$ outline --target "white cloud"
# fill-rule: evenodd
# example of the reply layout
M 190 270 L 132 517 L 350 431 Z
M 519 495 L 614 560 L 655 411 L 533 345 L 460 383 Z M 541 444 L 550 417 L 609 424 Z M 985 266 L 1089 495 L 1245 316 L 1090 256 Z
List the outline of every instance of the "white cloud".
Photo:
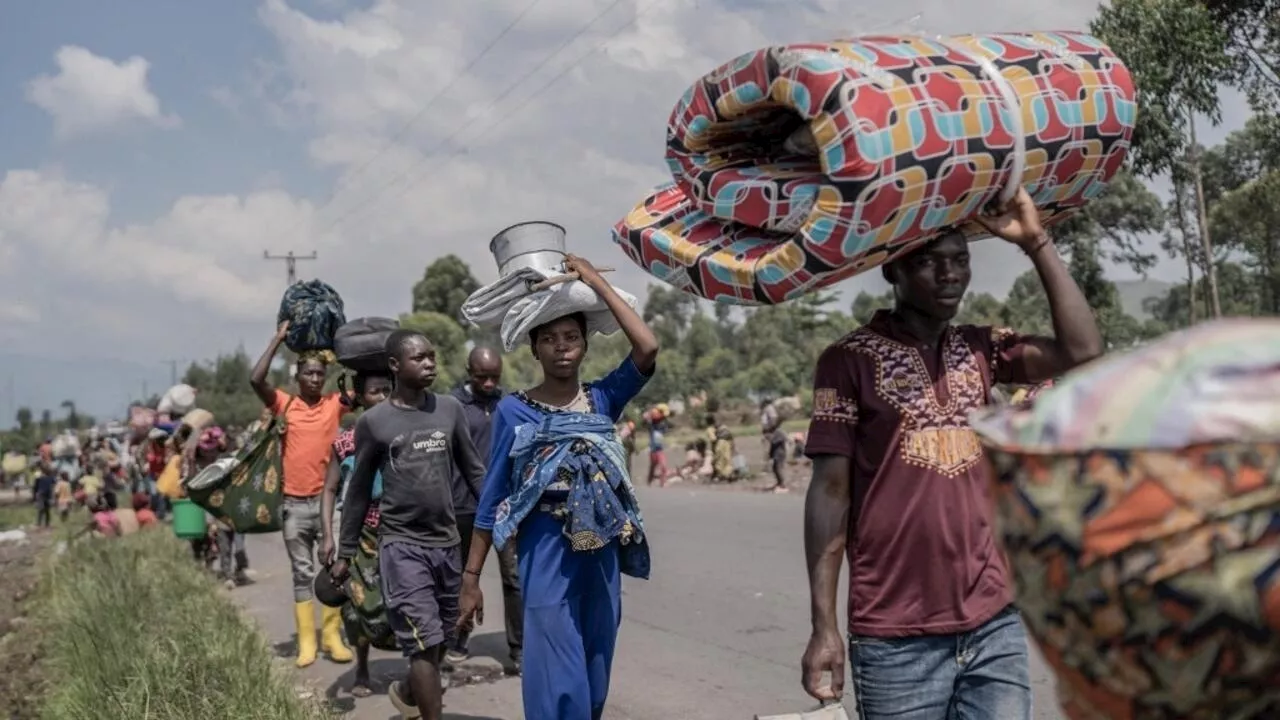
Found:
M 159 100 L 148 85 L 149 62 L 142 57 L 134 56 L 118 63 L 77 46 L 63 46 L 54 56 L 59 69 L 57 75 L 39 75 L 27 85 L 27 99 L 50 114 L 54 120 L 55 136 L 64 139 L 113 128 L 132 121 L 142 121 L 159 127 L 172 127 L 180 124 L 177 116 L 162 113 Z
M 739 54 L 764 45 L 818 39 L 856 29 L 889 31 L 919 11 L 922 30 L 944 25 L 956 31 L 1016 27 L 1026 5 L 1009 0 L 969 0 L 954 6 L 932 0 L 911 10 L 889 2 L 854 11 L 848 2 L 813 0 L 790 3 L 656 0 L 574 0 L 537 6 L 466 74 L 459 74 L 529 4 L 529 0 L 453 5 L 446 11 L 400 0 L 376 0 L 365 9 L 348 11 L 340 20 L 318 21 L 281 0 L 265 0 L 259 16 L 278 41 L 293 114 L 310 120 L 312 159 L 341 171 L 334 200 L 318 212 L 320 225 L 368 239 L 368 247 L 415 260 L 392 271 L 402 294 L 432 255 L 457 251 L 484 279 L 494 274 L 486 240 L 509 222 L 541 218 L 556 220 L 569 227 L 571 247 L 620 267 L 619 280 L 641 290 L 649 278 L 627 261 L 609 240 L 609 228 L 653 185 L 667 178 L 662 158 L 665 127 L 672 104 L 692 80 Z M 1094 10 L 1093 2 L 1078 0 L 1057 5 L 1043 20 L 1053 27 L 1083 27 Z M 991 273 L 987 284 L 1003 289 L 1023 267 L 1009 249 L 989 243 L 978 254 L 1009 268 Z
M 116 220 L 105 188 L 47 170 L 11 170 L 0 185 L 0 282 L 0 305 L 24 299 L 41 322 L 18 329 L 13 343 L 32 351 L 58 344 L 69 335 L 112 346 L 117 357 L 205 357 L 246 339 L 251 353 L 270 333 L 283 281 L 283 267 L 262 260 L 262 251 L 320 252 L 319 260 L 298 266 L 304 277 L 322 276 L 344 294 L 351 317 L 407 311 L 411 286 L 431 260 L 450 251 L 470 262 L 481 281 L 496 275 L 486 244 L 493 233 L 513 222 L 548 218 L 568 227 L 571 249 L 619 269 L 614 280 L 636 292 L 651 280 L 613 247 L 608 230 L 650 187 L 668 177 L 662 160 L 665 128 L 670 108 L 691 81 L 738 54 L 766 45 L 902 29 L 917 12 L 919 32 L 1084 27 L 1096 8 L 1093 0 L 1028 5 L 1020 0 L 933 0 L 855 4 L 850 0 L 542 0 L 464 75 L 463 69 L 534 0 L 447 3 L 371 0 L 333 20 L 319 20 L 283 0 L 262 0 L 257 18 L 277 44 L 272 55 L 250 59 L 261 71 L 250 78 L 214 78 L 209 96 L 246 119 L 281 125 L 318 166 L 337 172 L 332 203 L 325 188 L 314 203 L 292 196 L 279 175 L 257 173 L 229 194 L 178 197 L 158 218 L 126 224 Z M 147 62 L 138 57 L 116 64 L 74 47 L 59 51 L 60 74 L 32 82 L 30 97 L 53 115 L 64 137 L 137 119 L 158 124 L 169 122 L 146 84 Z M 1001 292 L 1027 267 L 1025 258 L 995 241 L 978 245 L 974 289 Z M 854 282 L 875 286 L 877 272 Z M 546 62 L 519 86 L 516 80 Z
M 8 320 L 40 318 L 41 324 L 15 329 L 12 350 L 55 351 L 80 342 L 104 347 L 117 357 L 154 357 L 154 352 L 209 355 L 234 345 L 247 327 L 269 322 L 283 285 L 279 268 L 262 261 L 262 252 L 275 244 L 286 246 L 325 239 L 311 232 L 312 206 L 275 189 L 243 196 L 185 196 L 176 201 L 164 215 L 146 224 L 113 224 L 109 196 L 101 189 L 49 171 L 13 170 L 0 178 L 0 247 L 8 248 L 9 256 L 0 267 L 0 306 L 9 306 Z

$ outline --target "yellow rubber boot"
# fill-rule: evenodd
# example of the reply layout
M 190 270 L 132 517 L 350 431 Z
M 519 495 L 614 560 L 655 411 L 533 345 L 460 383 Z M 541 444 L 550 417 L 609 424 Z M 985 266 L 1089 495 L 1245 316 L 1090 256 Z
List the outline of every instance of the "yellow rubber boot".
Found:
M 298 651 L 295 664 L 299 668 L 304 668 L 314 663 L 317 658 L 317 647 L 316 630 L 313 601 L 308 600 L 295 603 L 295 621 L 297 632 L 297 645 Z
M 322 606 L 321 611 L 322 624 L 321 635 L 321 648 L 331 661 L 338 663 L 348 663 L 353 660 L 353 656 L 349 648 L 345 645 L 340 630 L 342 622 L 340 608 Z

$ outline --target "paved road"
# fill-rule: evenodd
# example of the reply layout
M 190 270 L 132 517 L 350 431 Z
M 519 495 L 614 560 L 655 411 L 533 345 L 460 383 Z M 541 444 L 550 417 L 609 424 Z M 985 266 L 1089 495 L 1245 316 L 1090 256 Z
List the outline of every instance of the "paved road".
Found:
M 798 661 L 808 636 L 807 595 L 801 538 L 803 498 L 798 494 L 781 496 L 676 485 L 663 490 L 641 488 L 641 498 L 654 547 L 654 580 L 624 581 L 623 622 L 607 720 L 740 720 L 761 714 L 799 711 L 812 705 L 799 686 Z M 277 538 L 251 538 L 250 554 L 260 574 L 259 584 L 234 591 L 283 651 L 292 650 L 292 622 L 287 561 Z M 446 718 L 521 718 L 518 678 L 451 689 L 446 694 Z M 355 702 L 347 694 L 351 670 L 322 661 L 302 673 L 318 690 L 334 693 L 341 707 L 352 709 L 351 718 L 384 720 L 398 716 L 383 694 Z M 491 557 L 483 584 L 490 616 L 472 649 L 504 654 L 496 564 Z M 1053 703 L 1052 680 L 1037 656 L 1032 667 L 1037 720 L 1053 720 L 1060 717 Z M 392 655 L 380 653 L 374 663 L 375 677 L 402 672 L 403 663 Z M 497 666 L 495 660 L 477 659 L 477 675 Z

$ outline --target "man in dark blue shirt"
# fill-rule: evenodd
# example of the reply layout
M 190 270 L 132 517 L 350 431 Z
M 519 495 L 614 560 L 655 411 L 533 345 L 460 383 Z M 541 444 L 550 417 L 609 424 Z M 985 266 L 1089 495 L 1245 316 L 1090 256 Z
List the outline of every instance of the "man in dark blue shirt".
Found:
M 462 404 L 468 429 L 480 456 L 488 462 L 491 446 L 491 416 L 503 394 L 500 384 L 503 365 L 501 356 L 492 349 L 478 346 L 470 352 L 467 363 L 467 379 L 451 392 Z M 516 672 L 520 671 L 522 659 L 523 613 L 515 547 L 515 543 L 509 543 L 505 550 L 498 552 L 500 570 L 503 588 L 506 632 L 512 661 Z M 455 484 L 459 491 L 455 493 L 455 514 L 462 545 L 462 558 L 467 559 L 469 553 L 476 512 L 476 502 L 474 496 L 467 492 L 461 478 L 455 478 Z M 468 635 L 460 633 L 454 647 L 450 648 L 446 656 L 447 662 L 458 663 L 468 658 Z
M 33 500 L 37 507 L 37 527 L 49 527 L 51 523 L 51 512 L 56 479 L 51 469 L 47 466 L 42 466 L 40 474 L 33 487 Z

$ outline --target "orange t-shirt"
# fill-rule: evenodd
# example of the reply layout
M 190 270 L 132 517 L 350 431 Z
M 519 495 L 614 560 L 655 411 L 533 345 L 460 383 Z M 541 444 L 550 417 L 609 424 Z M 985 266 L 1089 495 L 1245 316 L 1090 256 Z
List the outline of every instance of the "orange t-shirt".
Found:
M 309 405 L 300 398 L 277 389 L 272 410 L 278 414 L 283 412 L 287 428 L 283 441 L 283 494 L 296 497 L 314 497 L 322 492 L 333 440 L 338 436 L 341 417 L 348 410 L 341 402 L 339 393 L 326 394 L 316 405 Z

